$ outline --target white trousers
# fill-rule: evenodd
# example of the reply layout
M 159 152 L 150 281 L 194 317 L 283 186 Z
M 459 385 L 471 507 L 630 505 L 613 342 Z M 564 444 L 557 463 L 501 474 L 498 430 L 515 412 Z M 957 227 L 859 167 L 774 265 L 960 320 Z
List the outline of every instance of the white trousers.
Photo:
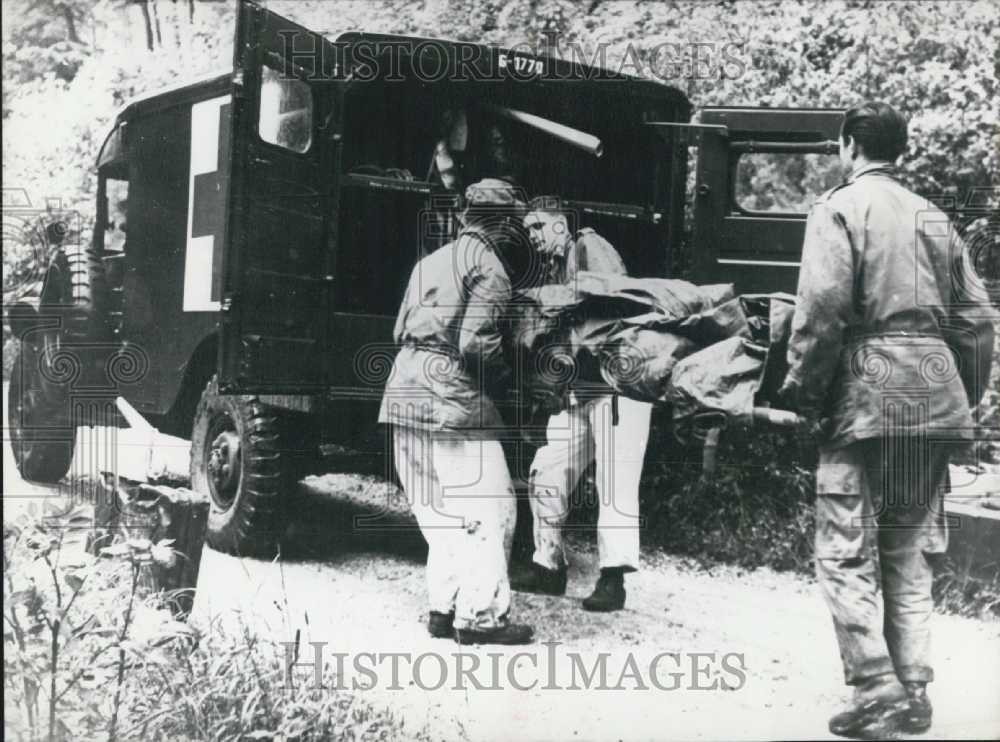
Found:
M 622 397 L 618 398 L 618 425 L 613 425 L 612 396 L 602 396 L 582 401 L 549 418 L 546 434 L 547 444 L 537 451 L 531 467 L 530 501 L 534 523 L 535 562 L 549 569 L 557 569 L 566 564 L 562 530 L 570 508 L 570 496 L 584 470 L 595 460 L 596 485 L 599 498 L 598 543 L 600 567 L 622 567 L 639 569 L 639 485 L 650 425 L 651 405 Z
M 515 496 L 503 450 L 498 441 L 474 439 L 459 433 L 439 433 L 396 426 L 394 430 L 394 451 L 397 473 L 428 546 L 426 573 L 430 610 L 443 613 L 455 611 L 454 627 L 460 629 L 487 629 L 507 623 L 511 597 L 507 568 L 516 514 Z

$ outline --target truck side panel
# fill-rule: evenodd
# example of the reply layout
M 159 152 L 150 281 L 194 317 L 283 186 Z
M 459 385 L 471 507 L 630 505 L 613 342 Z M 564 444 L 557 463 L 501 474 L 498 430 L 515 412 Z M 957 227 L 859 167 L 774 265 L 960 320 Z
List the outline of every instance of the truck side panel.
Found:
M 209 335 L 216 331 L 217 311 L 184 311 L 185 268 L 189 223 L 189 187 L 192 119 L 190 105 L 177 105 L 129 120 L 125 128 L 130 161 L 129 174 L 128 235 L 125 251 L 122 340 L 148 358 L 148 371 L 144 377 L 122 387 L 124 395 L 145 414 L 164 414 L 169 410 L 180 390 L 186 368 L 197 346 Z

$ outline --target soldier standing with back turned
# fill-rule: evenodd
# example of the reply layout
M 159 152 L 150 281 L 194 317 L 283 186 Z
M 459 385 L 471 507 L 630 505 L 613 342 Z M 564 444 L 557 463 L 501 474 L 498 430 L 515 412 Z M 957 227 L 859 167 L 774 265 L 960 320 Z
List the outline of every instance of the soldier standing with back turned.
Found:
M 502 349 L 501 322 L 511 297 L 511 283 L 500 256 L 512 239 L 516 244 L 524 206 L 509 183 L 487 178 L 465 190 L 467 205 L 459 238 L 420 260 L 413 270 L 397 318 L 393 337 L 400 346 L 385 390 L 378 422 L 392 424 L 395 462 L 399 478 L 429 548 L 426 569 L 430 609 L 427 628 L 432 637 L 453 637 L 461 644 L 523 644 L 532 641 L 532 627 L 510 622 L 511 596 L 507 567 L 515 517 L 514 490 L 498 436 L 504 425 L 494 400 L 510 373 Z
M 809 213 L 788 358 L 790 368 L 781 394 L 811 425 L 818 439 L 815 557 L 817 576 L 833 618 L 847 684 L 855 688 L 849 707 L 829 719 L 830 732 L 843 736 L 884 737 L 899 731 L 920 732 L 929 729 L 933 710 L 925 688 L 934 676 L 929 654 L 932 570 L 926 555 L 946 551 L 947 527 L 942 506 L 950 456 L 974 431 L 970 410 L 981 398 L 989 372 L 993 334 L 985 291 L 970 267 L 962 241 L 954 239 L 946 215 L 899 183 L 893 164 L 907 147 L 907 121 L 885 103 L 866 103 L 847 111 L 840 133 L 840 158 L 850 174 L 844 184 L 821 197 Z

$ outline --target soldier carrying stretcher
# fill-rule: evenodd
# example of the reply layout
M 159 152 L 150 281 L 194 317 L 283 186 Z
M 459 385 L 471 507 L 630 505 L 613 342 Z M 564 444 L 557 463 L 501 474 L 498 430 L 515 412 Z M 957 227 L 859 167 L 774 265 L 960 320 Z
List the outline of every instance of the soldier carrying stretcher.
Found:
M 592 611 L 613 611 L 623 608 L 625 601 L 624 575 L 639 568 L 639 485 L 649 431 L 651 404 L 615 395 L 605 384 L 577 384 L 571 392 L 568 407 L 548 419 L 545 445 L 537 451 L 530 469 L 530 494 L 535 550 L 530 569 L 517 573 L 511 584 L 516 590 L 556 595 L 565 594 L 568 567 L 561 532 L 570 508 L 570 496 L 590 462 L 594 460 L 599 501 L 598 542 L 601 573 L 592 594 L 583 600 L 583 608 Z M 579 271 L 626 275 L 625 265 L 614 247 L 590 228 L 571 234 L 557 197 L 543 196 L 532 200 L 524 224 L 535 249 L 541 254 L 546 266 L 545 283 L 571 283 Z

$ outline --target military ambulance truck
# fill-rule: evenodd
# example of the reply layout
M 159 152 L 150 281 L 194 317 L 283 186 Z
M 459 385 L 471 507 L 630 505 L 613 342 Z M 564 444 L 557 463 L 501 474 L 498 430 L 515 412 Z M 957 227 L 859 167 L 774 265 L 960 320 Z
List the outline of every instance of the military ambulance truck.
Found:
M 486 155 L 466 158 L 467 184 L 507 159 L 526 195 L 560 194 L 580 226 L 593 227 L 619 249 L 632 276 L 674 276 L 682 249 L 689 150 L 697 147 L 697 174 L 685 276 L 698 283 L 734 282 L 738 292 L 794 290 L 807 201 L 833 183 L 815 183 L 814 159 L 835 160 L 840 111 L 736 108 L 703 109 L 699 123 L 691 125 L 692 104 L 678 88 L 568 61 L 460 42 L 350 32 L 331 41 L 249 1 L 239 2 L 233 68 L 204 79 L 133 100 L 120 111 L 97 156 L 97 215 L 92 244 L 60 246 L 47 269 L 38 306 L 18 305 L 8 312 L 21 349 L 10 388 L 9 436 L 23 478 L 54 483 L 69 471 L 78 426 L 93 425 L 87 400 L 122 397 L 162 431 L 191 440 L 191 486 L 211 497 L 209 544 L 234 553 L 267 553 L 282 532 L 288 495 L 298 477 L 337 464 L 330 457 L 385 444 L 375 422 L 381 393 L 394 353 L 391 330 L 409 273 L 420 256 L 453 235 L 459 189 L 448 186 L 436 161 L 444 111 L 461 111 L 469 135 Z M 801 170 L 802 205 L 760 200 L 761 177 Z

